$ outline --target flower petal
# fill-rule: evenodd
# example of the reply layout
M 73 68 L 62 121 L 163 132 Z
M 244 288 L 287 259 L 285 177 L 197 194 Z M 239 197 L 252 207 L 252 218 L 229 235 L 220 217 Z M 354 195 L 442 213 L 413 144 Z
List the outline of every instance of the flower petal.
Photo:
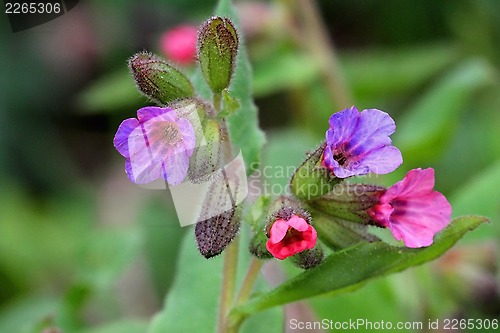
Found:
M 120 154 L 125 157 L 129 159 L 129 149 L 128 145 L 129 137 L 134 130 L 141 125 L 136 118 L 130 118 L 123 121 L 118 128 L 113 141 L 115 147 Z M 142 132 L 135 132 L 134 135 L 138 135 L 142 137 Z
M 400 197 L 404 197 L 411 196 L 413 197 L 431 192 L 434 188 L 434 169 L 428 168 L 423 170 L 419 168 L 408 171 L 408 172 L 403 179 L 395 184 L 389 189 L 390 195 L 396 195 Z
M 392 141 L 389 136 L 394 133 L 396 126 L 394 120 L 386 113 L 377 109 L 367 109 L 360 113 L 359 120 L 355 129 L 355 132 L 345 148 L 347 153 L 352 156 L 364 155 L 374 149 L 390 145 Z
M 165 108 L 150 106 L 142 108 L 137 111 L 137 117 L 140 123 L 144 123 L 153 120 L 176 121 L 176 115 L 175 110 L 169 108 Z
M 292 227 L 298 231 L 304 232 L 305 231 L 308 229 L 309 225 L 304 219 L 296 215 L 292 215 L 290 219 L 286 222 L 288 225 Z
M 356 166 L 356 170 L 364 171 L 367 169 L 371 172 L 378 174 L 386 174 L 391 172 L 398 168 L 403 162 L 401 153 L 397 147 L 391 146 L 386 146 L 373 150 L 368 153 L 360 160 L 358 165 Z
M 270 234 L 270 241 L 275 244 L 280 242 L 285 236 L 287 232 L 289 227 L 285 220 L 279 219 L 275 221 L 271 227 Z
M 189 151 L 190 151 L 189 156 L 191 156 L 195 147 L 196 147 L 196 138 L 194 129 L 190 122 L 186 119 L 180 118 L 177 120 L 177 124 L 179 128 L 180 133 L 182 137 L 183 144 L 184 150 Z
M 330 128 L 326 133 L 327 140 L 328 144 L 334 147 L 338 147 L 350 140 L 355 133 L 360 116 L 358 109 L 353 106 L 351 108 L 345 109 L 332 115 L 329 120 Z
M 186 177 L 189 166 L 189 156 L 185 151 L 177 153 L 173 153 L 167 154 L 164 158 L 164 170 L 163 177 L 168 183 L 173 186 L 177 185 L 183 182 Z

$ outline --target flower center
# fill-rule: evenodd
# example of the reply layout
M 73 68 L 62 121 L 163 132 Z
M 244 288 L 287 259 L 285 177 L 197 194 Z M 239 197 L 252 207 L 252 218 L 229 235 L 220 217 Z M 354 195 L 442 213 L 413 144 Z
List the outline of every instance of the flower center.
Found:
M 335 160 L 340 164 L 338 165 L 343 166 L 347 161 L 347 157 L 343 155 L 345 154 L 342 152 L 339 153 L 334 155 L 333 156 L 334 160 Z
M 165 122 L 163 129 L 163 136 L 166 144 L 170 146 L 174 146 L 175 145 L 180 141 L 181 141 L 181 136 L 178 125 L 174 122 Z
M 295 229 L 296 228 L 290 227 L 289 227 L 285 236 L 282 240 L 281 242 L 286 246 L 293 243 L 298 242 L 300 242 L 303 238 L 302 232 Z

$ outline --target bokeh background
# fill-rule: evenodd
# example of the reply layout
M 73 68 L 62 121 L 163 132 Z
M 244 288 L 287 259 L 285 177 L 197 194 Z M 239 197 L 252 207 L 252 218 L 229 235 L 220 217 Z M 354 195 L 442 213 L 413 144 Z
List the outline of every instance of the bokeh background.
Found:
M 109 333 L 145 331 L 151 316 L 159 311 L 175 276 L 180 239 L 190 228 L 180 228 L 168 192 L 141 189 L 128 181 L 123 169 L 123 158 L 113 149 L 112 138 L 121 121 L 149 102 L 136 91 L 125 62 L 133 53 L 147 49 L 162 55 L 161 34 L 181 24 L 199 25 L 211 14 L 216 2 L 190 0 L 110 1 L 84 0 L 62 17 L 27 31 L 12 33 L 5 15 L 0 18 L 1 107 L 0 112 L 0 332 L 62 332 Z M 432 1 L 321 0 L 317 2 L 277 0 L 273 1 L 236 1 L 254 72 L 253 88 L 260 120 L 268 140 L 263 156 L 263 166 L 291 166 L 299 164 L 306 150 L 314 148 L 324 137 L 330 114 L 353 104 L 360 108 L 379 108 L 391 114 L 398 126 L 392 142 L 403 151 L 404 163 L 395 173 L 370 180 L 387 186 L 402 178 L 407 171 L 416 167 L 433 167 L 436 171 L 436 187 L 453 203 L 454 215 L 477 214 L 488 216 L 492 222 L 467 235 L 453 250 L 433 263 L 375 281 L 351 293 L 334 297 L 320 297 L 307 303 L 316 317 L 341 321 L 356 318 L 392 321 L 425 321 L 429 318 L 500 318 L 499 244 L 500 232 L 500 2 L 495 0 Z M 278 175 L 265 181 L 284 187 L 289 179 Z

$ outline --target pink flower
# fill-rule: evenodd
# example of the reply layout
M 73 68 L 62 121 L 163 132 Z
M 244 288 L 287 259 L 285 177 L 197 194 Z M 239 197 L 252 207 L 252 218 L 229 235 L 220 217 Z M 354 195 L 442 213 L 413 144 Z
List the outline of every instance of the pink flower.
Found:
M 277 219 L 272 225 L 270 231 L 270 237 L 266 244 L 267 250 L 275 257 L 281 260 L 294 255 L 305 250 L 314 248 L 316 244 L 317 236 L 316 230 L 301 217 L 296 215 L 291 215 L 290 219 L 286 220 L 282 219 Z
M 196 27 L 188 25 L 182 25 L 164 33 L 161 38 L 160 42 L 163 53 L 170 59 L 182 65 L 188 65 L 194 62 L 196 58 L 196 44 L 198 31 Z
M 440 193 L 433 190 L 435 181 L 434 176 L 434 169 L 428 168 L 423 170 L 419 168 L 409 171 L 402 181 L 399 181 L 380 195 L 378 204 L 368 210 L 368 214 L 374 219 L 379 226 L 389 228 L 396 240 L 403 240 L 406 246 L 412 248 L 416 248 L 428 246 L 432 244 L 434 235 L 443 229 L 449 224 L 452 210 L 451 206 L 445 197 Z

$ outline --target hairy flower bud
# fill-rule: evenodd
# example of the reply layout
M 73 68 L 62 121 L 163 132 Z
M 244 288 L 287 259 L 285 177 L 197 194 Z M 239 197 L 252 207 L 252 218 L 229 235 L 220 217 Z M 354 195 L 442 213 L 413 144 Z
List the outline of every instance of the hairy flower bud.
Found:
M 293 195 L 299 199 L 310 200 L 317 197 L 320 197 L 331 191 L 334 185 L 341 181 L 337 178 L 323 166 L 322 167 L 321 161 L 326 144 L 324 143 L 317 148 L 314 152 L 310 153 L 306 159 L 293 175 L 290 181 L 290 188 Z
M 318 244 L 312 249 L 303 251 L 293 256 L 293 262 L 300 268 L 305 269 L 309 269 L 314 267 L 318 265 L 323 261 L 324 257 L 324 253 L 322 247 Z
M 200 253 L 207 259 L 220 254 L 230 243 L 236 236 L 240 228 L 241 212 L 241 208 L 237 202 L 238 194 L 242 189 L 243 184 L 239 183 L 239 178 L 233 177 L 224 170 L 222 170 L 221 175 L 212 179 L 208 192 L 204 200 L 200 214 L 200 218 L 195 227 L 195 235 Z
M 226 140 L 227 134 L 222 128 L 217 120 L 213 119 L 206 119 L 202 124 L 203 136 L 199 145 L 195 150 L 191 157 L 188 172 L 188 176 L 192 182 L 196 183 L 203 182 L 214 174 L 218 170 L 223 167 L 223 142 Z
M 215 93 L 220 93 L 229 86 L 235 65 L 238 46 L 238 37 L 237 32 L 233 24 L 229 18 L 217 17 L 213 17 L 202 25 L 198 38 L 198 57 L 203 75 L 211 90 Z
M 371 219 L 366 210 L 375 205 L 378 201 L 378 195 L 386 189 L 380 186 L 360 184 L 349 184 L 341 183 L 334 186 L 332 190 L 321 197 L 308 201 L 310 206 L 324 213 L 341 219 L 346 221 L 370 224 Z
M 208 259 L 220 254 L 230 243 L 238 233 L 240 225 L 240 216 L 241 210 L 235 207 L 221 214 L 197 223 L 195 227 L 195 235 L 199 251 L 204 257 Z
M 265 232 L 265 230 L 259 230 L 250 241 L 249 246 L 249 251 L 255 256 L 260 259 L 269 259 L 273 257 L 271 253 L 267 250 L 266 245 L 267 240 L 268 242 L 268 238 Z
M 139 52 L 129 59 L 129 66 L 135 81 L 138 88 L 143 94 L 159 104 L 164 105 L 170 102 L 178 99 L 192 97 L 194 94 L 194 90 L 188 78 L 180 71 L 171 65 L 165 60 L 148 52 Z

